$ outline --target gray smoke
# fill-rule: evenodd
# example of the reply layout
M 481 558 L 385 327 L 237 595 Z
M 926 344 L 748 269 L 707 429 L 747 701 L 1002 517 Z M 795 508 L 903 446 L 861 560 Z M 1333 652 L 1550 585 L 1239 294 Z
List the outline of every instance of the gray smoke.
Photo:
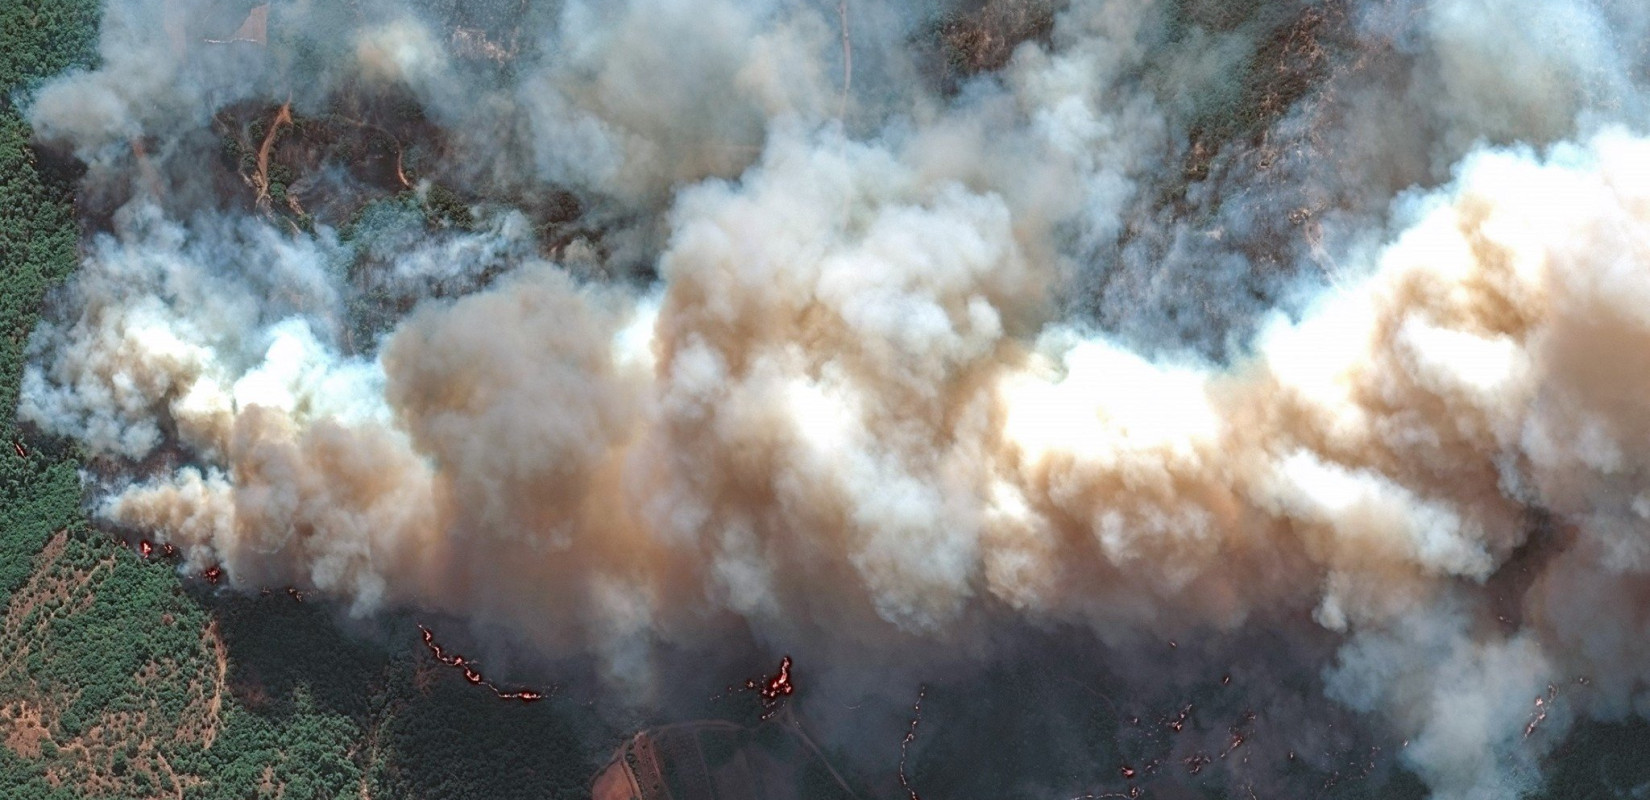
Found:
M 654 703 L 670 649 L 740 639 L 807 652 L 834 697 L 862 697 L 876 675 L 962 671 L 1000 658 L 1003 627 L 1077 626 L 1112 648 L 1120 680 L 1151 693 L 1152 670 L 1126 666 L 1125 643 L 1179 638 L 1217 655 L 1255 631 L 1332 645 L 1333 654 L 1255 667 L 1252 683 L 1323 685 L 1278 703 L 1338 703 L 1403 744 L 1399 758 L 1441 798 L 1515 797 L 1540 785 L 1540 764 L 1576 718 L 1616 719 L 1641 709 L 1649 656 L 1638 643 L 1650 555 L 1643 356 L 1650 344 L 1650 139 L 1643 138 L 1646 10 L 1631 3 L 1354 2 L 974 4 L 923 9 L 876 3 L 547 3 L 527 9 L 504 32 L 445 20 L 433 7 L 376 2 L 356 16 L 321 2 L 274 5 L 266 47 L 203 45 L 209 5 L 137 0 L 109 4 L 98 70 L 59 77 L 31 99 L 35 130 L 90 163 L 86 190 L 120 200 L 32 345 L 19 415 L 101 457 L 97 514 L 183 548 L 191 570 L 221 563 L 235 588 L 289 585 L 335 597 L 355 614 L 418 608 L 506 626 L 544 654 L 588 654 L 624 698 Z M 230 202 L 200 156 L 233 107 L 286 105 L 302 119 L 352 118 L 379 95 L 413 107 L 439 144 L 396 151 L 402 202 L 301 225 L 268 204 L 267 171 Z M 423 223 L 441 185 L 471 193 L 457 227 Z M 357 181 L 337 176 L 291 188 L 291 208 Z M 573 196 L 583 232 L 552 245 L 564 221 L 547 207 Z M 1550 514 L 1555 534 L 1535 538 L 1531 514 Z

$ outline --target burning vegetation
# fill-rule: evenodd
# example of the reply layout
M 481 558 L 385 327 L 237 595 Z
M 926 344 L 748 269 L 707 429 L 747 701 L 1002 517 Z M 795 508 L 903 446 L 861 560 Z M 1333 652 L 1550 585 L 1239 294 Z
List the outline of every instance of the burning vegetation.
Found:
M 414 794 L 422 773 L 408 740 L 483 749 L 485 725 L 416 738 L 405 711 L 447 701 L 598 755 L 624 740 L 595 782 L 598 797 L 1158 795 L 1345 796 L 1421 787 L 1445 799 L 1533 793 L 1576 725 L 1630 716 L 1646 658 L 1633 643 L 1649 569 L 1632 558 L 1650 509 L 1636 484 L 1647 419 L 1634 378 L 1649 329 L 1636 309 L 1646 219 L 1645 56 L 1625 35 L 1650 23 L 1632 4 L 1474 5 L 1465 0 L 1246 3 L 969 0 L 939 3 L 442 0 L 281 3 L 125 0 L 111 5 L 96 62 L 50 79 L 7 62 L 6 205 L 28 218 L 1 243 L 26 305 L 74 269 L 45 309 L 6 318 L 5 395 L 19 398 L 0 490 L 85 512 L 136 548 L 78 565 L 76 575 L 185 575 L 176 592 L 207 608 L 336 615 L 370 639 L 404 613 L 484 620 L 511 635 L 497 646 L 588 694 L 591 714 L 644 729 L 557 731 L 560 689 L 506 688 L 424 628 L 394 691 L 309 695 L 347 648 L 305 648 L 317 667 L 296 678 L 273 658 L 237 672 L 232 639 L 212 648 L 211 731 L 245 725 L 223 703 L 332 721 L 370 743 L 312 780 L 231 763 L 238 794 Z M 51 759 L 42 738 L 90 742 L 97 691 L 48 709 L 49 675 L 5 716 L 23 750 Z M 123 761 L 179 795 L 195 786 L 141 744 Z M 41 642 L 66 614 L 52 599 L 6 612 Z M 0 27 L 7 37 L 51 22 L 32 10 Z M 106 674 L 133 675 L 148 651 L 132 646 Z M 711 691 L 781 651 L 777 670 Z M 45 662 L 19 649 L 2 681 Z M 727 710 L 737 722 L 669 723 Z M 279 741 L 242 727 L 220 741 Z
M 444 651 L 441 645 L 435 641 L 433 631 L 422 625 L 418 625 L 423 644 L 437 662 L 460 671 L 468 684 L 486 688 L 496 697 L 503 700 L 513 700 L 525 703 L 532 703 L 545 699 L 546 695 L 542 692 L 525 688 L 510 690 L 504 690 L 483 675 L 479 670 L 479 665 L 475 660 L 466 658 L 460 654 Z

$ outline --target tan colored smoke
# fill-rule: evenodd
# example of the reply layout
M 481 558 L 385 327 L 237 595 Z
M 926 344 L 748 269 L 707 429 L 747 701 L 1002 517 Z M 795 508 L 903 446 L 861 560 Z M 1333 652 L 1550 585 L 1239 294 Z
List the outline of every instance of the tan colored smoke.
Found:
M 668 625 L 722 608 L 758 619 L 853 613 L 911 633 L 936 630 L 987 595 L 1034 614 L 1085 617 L 1096 624 L 1238 622 L 1259 603 L 1317 597 L 1319 621 L 1336 629 L 1393 620 L 1459 580 L 1483 581 L 1525 537 L 1522 508 L 1537 503 L 1579 522 L 1639 513 L 1628 483 L 1646 420 L 1622 381 L 1645 326 L 1633 309 L 1650 284 L 1631 269 L 1649 208 L 1648 143 L 1614 133 L 1543 164 L 1513 152 L 1476 156 L 1450 191 L 1416 202 L 1413 222 L 1364 278 L 1328 298 L 1299 324 L 1275 323 L 1254 360 L 1222 373 L 1155 365 L 1103 341 L 1055 329 L 1029 340 L 1045 320 L 1042 284 L 1000 203 L 952 184 L 927 185 L 890 163 L 836 160 L 837 141 L 777 145 L 740 191 L 711 186 L 678 203 L 661 299 L 643 304 L 536 267 L 499 288 L 414 314 L 383 350 L 388 419 L 352 425 L 254 401 L 197 417 L 187 402 L 171 409 L 191 429 L 229 412 L 234 424 L 202 445 L 222 454 L 223 478 L 182 477 L 130 489 L 107 506 L 115 522 L 164 531 L 204 560 L 222 560 L 235 580 L 337 590 L 371 607 L 382 601 L 510 613 L 554 638 Z
M 1643 246 L 1650 233 L 1650 142 L 1613 132 L 1540 162 L 1516 151 L 1476 155 L 1448 191 L 1414 201 L 1411 223 L 1362 278 L 1328 297 L 1299 323 L 1275 322 L 1253 360 L 1222 373 L 1155 365 L 1103 341 L 1043 325 L 1045 280 L 1025 257 L 1001 202 L 947 182 L 931 183 L 831 138 L 777 144 L 739 190 L 714 185 L 685 195 L 676 209 L 662 297 L 645 303 L 571 280 L 549 266 L 527 269 L 504 286 L 413 314 L 383 349 L 385 417 L 353 423 L 307 413 L 290 389 L 265 406 L 248 381 L 204 393 L 245 402 L 196 409 L 194 389 L 170 409 L 184 429 L 214 432 L 195 446 L 220 454 L 221 475 L 190 471 L 130 488 L 108 500 L 107 517 L 180 543 L 197 563 L 222 562 L 236 586 L 289 584 L 345 596 L 361 610 L 407 605 L 506 617 L 547 644 L 608 652 L 619 675 L 636 676 L 637 639 L 687 637 L 729 611 L 757 626 L 839 627 L 860 638 L 938 635 L 975 603 L 999 601 L 1039 618 L 1087 620 L 1097 627 L 1234 625 L 1267 604 L 1315 602 L 1320 623 L 1335 629 L 1386 630 L 1489 577 L 1527 535 L 1520 510 L 1537 503 L 1580 526 L 1588 540 L 1545 579 L 1525 649 L 1580 636 L 1563 585 L 1606 567 L 1629 596 L 1643 590 L 1633 527 L 1650 506 L 1634 483 L 1650 413 L 1635 400 L 1633 354 L 1650 342 Z M 1582 647 L 1537 655 L 1604 679 L 1638 680 L 1637 655 Z M 1466 647 L 1500 648 L 1495 635 L 1468 629 Z M 321 379 L 287 368 L 287 386 Z
M 1152 357 L 1068 320 L 1063 303 L 1085 277 L 1081 251 L 1115 243 L 1180 132 L 1173 91 L 1142 85 L 1160 15 L 1147 4 L 1073 3 L 1044 44 L 1025 44 L 995 80 L 952 102 L 917 93 L 872 137 L 833 117 L 835 30 L 814 17 L 657 1 L 602 15 L 573 2 L 560 22 L 593 35 L 586 50 L 551 57 L 508 93 L 471 99 L 431 32 L 401 16 L 348 37 L 351 70 L 409 87 L 446 126 L 492 121 L 518 98 L 539 177 L 604 193 L 631 214 L 668 204 L 656 286 L 643 290 L 579 281 L 560 266 L 512 255 L 512 272 L 484 292 L 418 304 L 371 357 L 339 356 L 341 246 L 330 233 L 284 238 L 256 221 L 175 223 L 141 197 L 123 209 L 68 293 L 69 318 L 38 331 L 20 413 L 111 458 L 141 459 L 174 444 L 194 465 L 115 481 L 98 513 L 183 547 L 193 569 L 222 563 L 232 587 L 293 586 L 343 600 L 355 613 L 430 608 L 504 623 L 548 653 L 593 653 L 627 689 L 647 689 L 662 647 L 743 628 L 766 640 L 801 639 L 841 658 L 972 643 L 982 618 L 1008 609 L 1037 624 L 1082 622 L 1106 640 L 1151 628 L 1169 636 L 1235 628 L 1273 608 L 1311 609 L 1318 624 L 1347 637 L 1327 680 L 1336 701 L 1382 716 L 1415 745 L 1403 756 L 1442 797 L 1507 797 L 1521 792 L 1564 721 L 1528 733 L 1529 702 L 1548 684 L 1588 676 L 1571 709 L 1606 719 L 1642 707 L 1650 653 L 1639 643 L 1650 570 L 1649 407 L 1640 375 L 1650 374 L 1650 141 L 1616 128 L 1541 152 L 1479 142 L 1569 137 L 1580 113 L 1630 101 L 1623 60 L 1556 47 L 1528 24 L 1518 32 L 1539 44 L 1517 74 L 1562 65 L 1530 95 L 1476 66 L 1488 39 L 1465 0 L 1425 6 L 1431 51 L 1415 82 L 1438 135 L 1355 152 L 1357 180 L 1416 172 L 1442 184 L 1399 196 L 1378 246 L 1348 247 L 1334 286 L 1293 322 L 1278 313 L 1230 367 Z M 103 72 L 74 76 L 44 93 L 35 114 L 88 148 L 142 126 L 127 100 L 107 119 L 73 115 L 77 93 L 119 88 Z M 1528 540 L 1533 508 L 1556 516 L 1562 545 L 1510 602 L 1491 585 Z M 520 220 L 400 259 L 409 282 L 465 251 L 517 254 Z M 693 43 L 657 92 L 646 90 L 668 36 L 655 19 L 731 20 Z M 1230 33 L 1213 52 L 1173 57 L 1174 80 L 1201 87 L 1248 43 Z M 1184 261 L 1119 279 L 1145 288 L 1217 266 Z M 1566 81 L 1599 90 L 1572 109 L 1548 103 Z M 1577 36 L 1606 37 L 1597 18 L 1563 3 Z M 1341 221 L 1378 229 L 1387 197 Z M 1237 229 L 1257 209 L 1234 199 L 1217 219 Z M 1211 296 L 1197 317 L 1248 302 Z M 796 83 L 774 81 L 780 62 L 801 65 Z M 1176 222 L 1179 240 L 1223 235 Z M 500 131 L 477 123 L 472 148 Z

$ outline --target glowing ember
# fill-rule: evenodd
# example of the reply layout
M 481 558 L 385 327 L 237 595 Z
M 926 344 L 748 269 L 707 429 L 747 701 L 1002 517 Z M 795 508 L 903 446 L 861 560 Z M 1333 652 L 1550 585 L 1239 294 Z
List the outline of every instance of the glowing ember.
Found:
M 13 449 L 20 458 L 27 458 L 27 452 L 19 442 L 13 440 Z
M 780 709 L 783 700 L 794 692 L 794 685 L 791 674 L 792 658 L 786 654 L 782 658 L 778 672 L 773 676 L 760 679 L 748 679 L 742 687 L 746 690 L 758 691 L 762 712 L 761 719 L 765 720 L 773 716 Z
M 1377 766 L 1376 761 L 1381 749 L 1379 746 L 1372 746 L 1369 751 L 1368 756 L 1349 766 L 1360 768 L 1357 773 L 1345 779 L 1339 770 L 1332 771 L 1326 779 L 1319 790 L 1320 794 L 1327 792 L 1335 786 L 1344 782 L 1353 782 L 1367 779 L 1373 773 Z M 1294 755 L 1292 751 L 1289 756 L 1293 759 Z
M 1258 714 L 1253 710 L 1244 710 L 1227 723 L 1228 739 L 1220 748 L 1186 749 L 1175 741 L 1190 729 L 1203 730 L 1193 724 L 1192 716 L 1197 710 L 1196 704 L 1183 699 L 1166 711 L 1153 711 L 1149 715 L 1121 713 L 1114 704 L 1112 710 L 1119 723 L 1117 744 L 1130 760 L 1116 764 L 1117 773 L 1125 783 L 1109 793 L 1098 790 L 1072 799 L 1148 796 L 1152 781 L 1173 771 L 1177 765 L 1193 776 L 1200 776 L 1217 763 L 1228 758 L 1248 764 L 1248 750 L 1238 752 L 1254 735 Z M 1234 686 L 1233 675 L 1225 674 L 1210 683 L 1226 687 Z M 1121 794 L 1126 788 L 1131 794 Z
M 1531 719 L 1524 730 L 1524 737 L 1529 738 L 1546 718 L 1549 710 L 1556 697 L 1556 686 L 1548 683 L 1546 696 L 1534 698 L 1534 711 Z
M 512 699 L 527 703 L 535 702 L 544 698 L 542 693 L 532 690 L 523 689 L 512 692 L 498 692 L 496 695 L 502 699 Z
M 1247 740 L 1248 732 L 1245 727 L 1255 721 L 1257 715 L 1251 710 L 1246 710 L 1238 723 L 1228 729 L 1231 737 L 1229 746 L 1221 753 L 1220 758 L 1224 759 L 1239 748 Z
M 1182 731 L 1186 723 L 1193 706 L 1188 703 L 1179 713 L 1176 717 L 1167 723 L 1167 727 L 1174 732 L 1178 733 Z
M 531 703 L 545 698 L 545 694 L 534 690 L 524 689 L 506 692 L 484 677 L 478 668 L 479 664 L 456 653 L 448 654 L 434 639 L 433 631 L 423 625 L 419 625 L 423 643 L 439 663 L 460 670 L 467 682 L 473 685 L 484 686 L 500 699 Z
M 151 556 L 153 549 L 152 543 L 147 540 L 140 541 L 138 546 L 139 552 L 142 558 L 146 559 Z
M 223 572 L 221 566 L 214 565 L 204 570 L 203 575 L 204 579 L 210 584 L 215 585 L 219 583 L 222 577 Z
M 920 800 L 919 795 L 911 785 L 907 777 L 906 769 L 909 747 L 914 742 L 921 719 L 921 707 L 926 691 L 926 686 L 920 686 L 917 700 L 913 707 L 913 717 L 907 732 L 901 744 L 900 757 L 898 767 L 898 776 L 902 787 L 908 792 L 910 800 Z

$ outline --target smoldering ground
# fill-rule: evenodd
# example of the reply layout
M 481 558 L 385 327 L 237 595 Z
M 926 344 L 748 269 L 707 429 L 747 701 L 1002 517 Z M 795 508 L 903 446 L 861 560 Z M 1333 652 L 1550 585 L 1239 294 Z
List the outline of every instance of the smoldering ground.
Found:
M 296 586 L 357 617 L 407 610 L 465 620 L 543 664 L 587 663 L 613 713 L 696 713 L 709 690 L 788 651 L 812 682 L 797 708 L 883 792 L 916 685 L 934 690 L 912 772 L 949 796 L 1195 791 L 1301 796 L 1419 782 L 1436 797 L 1509 797 L 1532 791 L 1574 721 L 1637 714 L 1648 661 L 1639 640 L 1648 508 L 1640 486 L 1650 412 L 1641 398 L 1650 143 L 1642 135 L 1646 11 L 1631 3 L 1344 2 L 768 3 L 272 4 L 261 34 L 243 6 L 139 0 L 109 4 L 97 70 L 62 76 L 23 98 L 40 141 L 84 162 L 85 262 L 34 336 L 19 415 L 44 431 L 81 440 L 99 518 L 182 548 L 188 571 L 221 564 L 232 587 Z

